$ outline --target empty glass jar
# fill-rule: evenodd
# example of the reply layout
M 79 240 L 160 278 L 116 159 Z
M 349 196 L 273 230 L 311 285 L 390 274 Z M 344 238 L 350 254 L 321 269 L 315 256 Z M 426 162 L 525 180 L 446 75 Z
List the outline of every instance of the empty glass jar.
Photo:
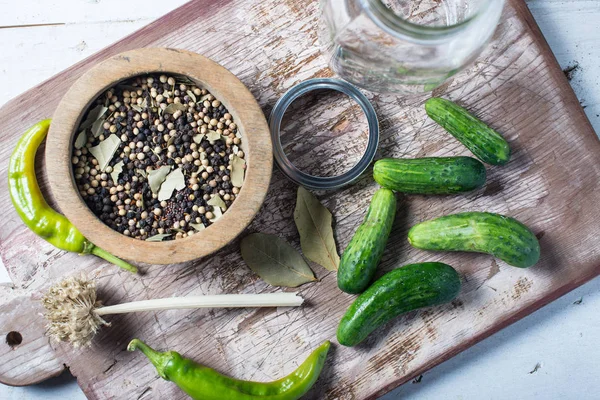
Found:
M 377 92 L 419 93 L 432 90 L 473 61 L 481 51 L 497 26 L 505 0 L 321 0 L 322 19 L 325 25 L 321 33 L 321 39 L 331 57 L 330 66 L 342 78 L 360 87 Z

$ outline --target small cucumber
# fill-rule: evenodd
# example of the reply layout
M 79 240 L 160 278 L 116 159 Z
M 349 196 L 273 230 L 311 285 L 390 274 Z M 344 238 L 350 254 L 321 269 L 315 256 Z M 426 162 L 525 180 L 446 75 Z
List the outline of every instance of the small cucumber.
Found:
M 348 245 L 341 258 L 337 276 L 338 287 L 344 292 L 353 294 L 360 293 L 366 289 L 371 281 L 384 251 L 395 217 L 396 207 L 396 199 L 394 194 L 391 190 L 382 188 L 375 193 L 372 199 L 367 213 L 363 222 L 358 228 Z
M 430 157 L 426 158 L 406 159 L 386 159 L 378 160 L 374 165 L 373 174 L 375 181 L 385 188 L 400 192 L 416 194 L 451 194 L 471 191 L 484 186 L 486 179 L 486 170 L 484 165 L 476 159 L 469 157 Z
M 470 114 L 467 110 L 448 100 L 434 97 L 426 101 L 425 106 L 426 114 L 457 139 L 464 145 L 477 157 L 482 161 L 488 164 L 495 165 L 502 165 L 507 163 L 510 158 L 510 148 L 507 142 L 501 135 L 477 118 Z
M 436 261 L 423 263 L 407 265 L 389 272 L 372 284 L 365 292 L 360 295 L 348 309 L 340 322 L 337 331 L 337 336 L 339 343 L 345 346 L 355 346 L 365 339 L 369 334 L 383 324 L 402 314 L 420 308 L 448 302 L 455 298 L 459 293 L 461 285 L 459 274 L 450 266 Z
M 526 226 L 515 219 L 502 215 L 484 212 L 466 212 L 442 217 L 420 223 L 412 227 L 408 233 L 409 244 L 419 249 L 439 251 L 462 251 L 488 253 L 500 259 L 513 266 L 524 268 L 534 265 L 540 257 L 540 250 L 539 243 L 536 237 Z

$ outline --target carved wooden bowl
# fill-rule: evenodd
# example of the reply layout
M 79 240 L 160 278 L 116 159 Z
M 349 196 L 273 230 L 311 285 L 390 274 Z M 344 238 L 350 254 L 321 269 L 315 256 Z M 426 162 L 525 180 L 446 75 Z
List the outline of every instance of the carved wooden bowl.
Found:
M 272 146 L 268 126 L 262 111 L 252 94 L 238 78 L 222 66 L 201 55 L 181 50 L 162 48 L 145 48 L 126 52 L 113 57 L 93 67 L 74 83 L 62 99 L 54 115 L 46 146 L 46 163 L 52 192 L 61 210 L 67 217 L 91 242 L 115 255 L 128 260 L 156 264 L 168 264 L 193 260 L 213 253 L 228 243 L 244 230 L 261 207 L 269 185 L 272 169 Z M 94 100 L 107 89 L 126 79 L 143 74 L 162 72 L 187 76 L 200 86 L 205 88 L 223 103 L 232 115 L 242 135 L 241 147 L 244 152 L 247 165 L 244 183 L 237 198 L 223 216 L 205 229 L 191 236 L 181 239 L 159 242 L 149 242 L 125 236 L 107 226 L 90 210 L 81 197 L 76 187 L 71 164 L 73 139 L 85 113 Z

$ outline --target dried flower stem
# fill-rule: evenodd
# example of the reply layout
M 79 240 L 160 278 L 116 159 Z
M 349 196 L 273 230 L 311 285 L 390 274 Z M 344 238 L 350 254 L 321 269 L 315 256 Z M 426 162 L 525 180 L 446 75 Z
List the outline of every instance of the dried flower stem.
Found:
M 75 348 L 89 346 L 94 336 L 101 326 L 110 324 L 103 319 L 100 315 L 115 314 L 142 311 L 152 311 L 172 309 L 189 309 L 211 307 L 233 308 L 238 307 L 281 307 L 298 306 L 303 303 L 303 298 L 293 293 L 243 294 L 209 295 L 174 298 L 154 299 L 103 307 L 97 298 L 95 281 L 82 278 L 70 277 L 51 287 L 47 294 L 43 297 L 42 302 L 46 310 L 45 316 L 49 322 L 47 329 L 48 336 L 57 341 L 69 341 Z
M 174 298 L 155 299 L 128 303 L 98 308 L 94 311 L 98 315 L 117 314 L 142 311 L 153 311 L 173 309 L 183 309 L 206 308 L 210 307 L 217 308 L 262 307 L 287 307 L 300 306 L 303 302 L 303 298 L 294 293 L 268 293 L 266 294 L 234 294 L 193 296 Z

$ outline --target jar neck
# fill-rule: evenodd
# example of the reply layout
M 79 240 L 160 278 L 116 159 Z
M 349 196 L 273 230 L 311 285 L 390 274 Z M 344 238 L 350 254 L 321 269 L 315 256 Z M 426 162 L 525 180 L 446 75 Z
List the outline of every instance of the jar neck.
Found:
M 372 20 L 384 30 L 393 36 L 425 43 L 429 42 L 433 43 L 447 40 L 465 30 L 487 10 L 490 4 L 497 0 L 489 0 L 484 2 L 477 11 L 460 22 L 456 24 L 445 26 L 432 26 L 416 24 L 405 19 L 396 14 L 390 9 L 380 0 L 359 0 L 363 9 Z

